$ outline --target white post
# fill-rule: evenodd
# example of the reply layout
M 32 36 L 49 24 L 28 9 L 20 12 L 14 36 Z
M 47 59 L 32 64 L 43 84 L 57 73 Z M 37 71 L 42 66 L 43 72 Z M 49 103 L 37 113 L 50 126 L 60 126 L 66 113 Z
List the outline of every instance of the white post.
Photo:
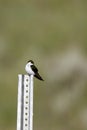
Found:
M 30 76 L 26 75 L 19 74 L 18 77 L 19 78 L 18 83 L 18 98 L 17 113 L 17 130 L 33 130 L 33 75 Z

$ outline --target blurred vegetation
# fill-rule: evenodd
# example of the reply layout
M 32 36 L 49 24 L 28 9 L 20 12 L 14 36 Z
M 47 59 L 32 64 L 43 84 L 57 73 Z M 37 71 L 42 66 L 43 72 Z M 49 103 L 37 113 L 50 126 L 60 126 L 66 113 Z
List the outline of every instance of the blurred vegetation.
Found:
M 86 58 L 87 54 L 87 0 L 65 0 L 67 1 L 61 0 L 43 0 L 45 1 L 39 0 L 34 1 L 20 0 L 12 0 L 5 1 L 7 0 L 1 0 L 0 3 L 0 74 L 0 129 L 5 130 L 16 130 L 16 117 L 17 97 L 17 93 L 18 73 L 25 73 L 24 66 L 25 68 L 26 61 L 30 59 L 34 60 L 39 69 L 41 74 L 45 80 L 45 82 L 40 82 L 35 79 L 34 86 L 34 130 L 80 130 L 87 130 L 87 102 L 86 104 L 87 96 L 87 84 L 86 80 L 87 76 L 87 62 Z

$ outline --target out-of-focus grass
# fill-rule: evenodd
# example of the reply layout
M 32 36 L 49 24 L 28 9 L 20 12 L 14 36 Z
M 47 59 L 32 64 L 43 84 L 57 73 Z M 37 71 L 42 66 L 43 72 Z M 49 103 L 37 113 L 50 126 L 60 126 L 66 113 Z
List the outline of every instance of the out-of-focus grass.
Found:
M 22 0 L 13 1 L 9 0 L 8 1 L 4 0 L 5 1 L 0 1 L 0 125 L 0 129 L 7 130 L 14 130 L 16 127 L 16 122 L 17 88 L 17 77 L 18 73 L 25 73 L 24 68 L 25 64 L 28 59 L 34 59 L 36 64 L 39 66 L 40 71 L 41 72 L 45 80 L 44 84 L 36 80 L 35 79 L 34 99 L 35 97 L 34 106 L 34 129 L 40 129 L 44 130 L 48 129 L 53 130 L 59 129 L 62 130 L 69 129 L 69 130 L 73 129 L 72 125 L 74 126 L 74 130 L 78 129 L 76 124 L 73 125 L 69 120 L 73 120 L 77 118 L 75 115 L 80 107 L 85 105 L 85 103 L 76 105 L 71 108 L 65 115 L 57 115 L 57 113 L 55 117 L 55 111 L 53 114 L 50 105 L 50 104 L 57 92 L 61 94 L 67 84 L 65 82 L 62 86 L 58 81 L 55 80 L 51 82 L 48 77 L 50 77 L 50 68 L 49 61 L 54 65 L 51 69 L 53 70 L 55 62 L 54 61 L 59 53 L 63 53 L 61 52 L 66 49 L 68 45 L 80 46 L 85 52 L 87 49 L 87 38 L 86 34 L 87 30 L 87 4 L 86 0 L 80 0 L 70 1 L 58 0 L 60 1 L 54 0 L 55 1 L 50 0 L 38 1 L 40 0 L 30 2 Z M 82 99 L 82 103 L 86 100 L 87 96 L 84 98 L 80 98 L 78 102 Z M 46 63 L 49 69 L 46 73 L 45 67 Z M 56 54 L 55 58 L 52 58 L 52 54 Z M 85 127 L 82 127 L 81 130 L 83 129 L 85 130 Z M 84 97 L 84 93 L 83 95 L 82 97 Z

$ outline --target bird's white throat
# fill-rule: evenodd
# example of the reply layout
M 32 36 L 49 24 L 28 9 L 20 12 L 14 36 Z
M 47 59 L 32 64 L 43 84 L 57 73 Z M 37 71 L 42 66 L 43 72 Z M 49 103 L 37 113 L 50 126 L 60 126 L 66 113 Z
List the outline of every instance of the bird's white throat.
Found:
M 32 70 L 31 65 L 34 65 L 30 62 L 26 64 L 25 68 L 26 72 L 30 75 L 34 75 L 34 72 Z

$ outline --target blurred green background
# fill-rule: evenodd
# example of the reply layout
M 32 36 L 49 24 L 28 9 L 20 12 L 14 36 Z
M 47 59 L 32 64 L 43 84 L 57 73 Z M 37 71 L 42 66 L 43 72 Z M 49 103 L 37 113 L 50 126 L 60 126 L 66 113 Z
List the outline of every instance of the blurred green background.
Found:
M 45 81 L 41 82 L 36 79 L 34 81 L 34 130 L 87 130 L 87 1 L 85 0 L 50 0 L 35 0 L 31 1 L 23 0 L 1 0 L 0 3 L 0 130 L 16 130 L 17 101 L 18 74 L 26 74 L 24 68 L 27 61 L 28 60 L 32 59 L 39 68 L 41 74 Z

